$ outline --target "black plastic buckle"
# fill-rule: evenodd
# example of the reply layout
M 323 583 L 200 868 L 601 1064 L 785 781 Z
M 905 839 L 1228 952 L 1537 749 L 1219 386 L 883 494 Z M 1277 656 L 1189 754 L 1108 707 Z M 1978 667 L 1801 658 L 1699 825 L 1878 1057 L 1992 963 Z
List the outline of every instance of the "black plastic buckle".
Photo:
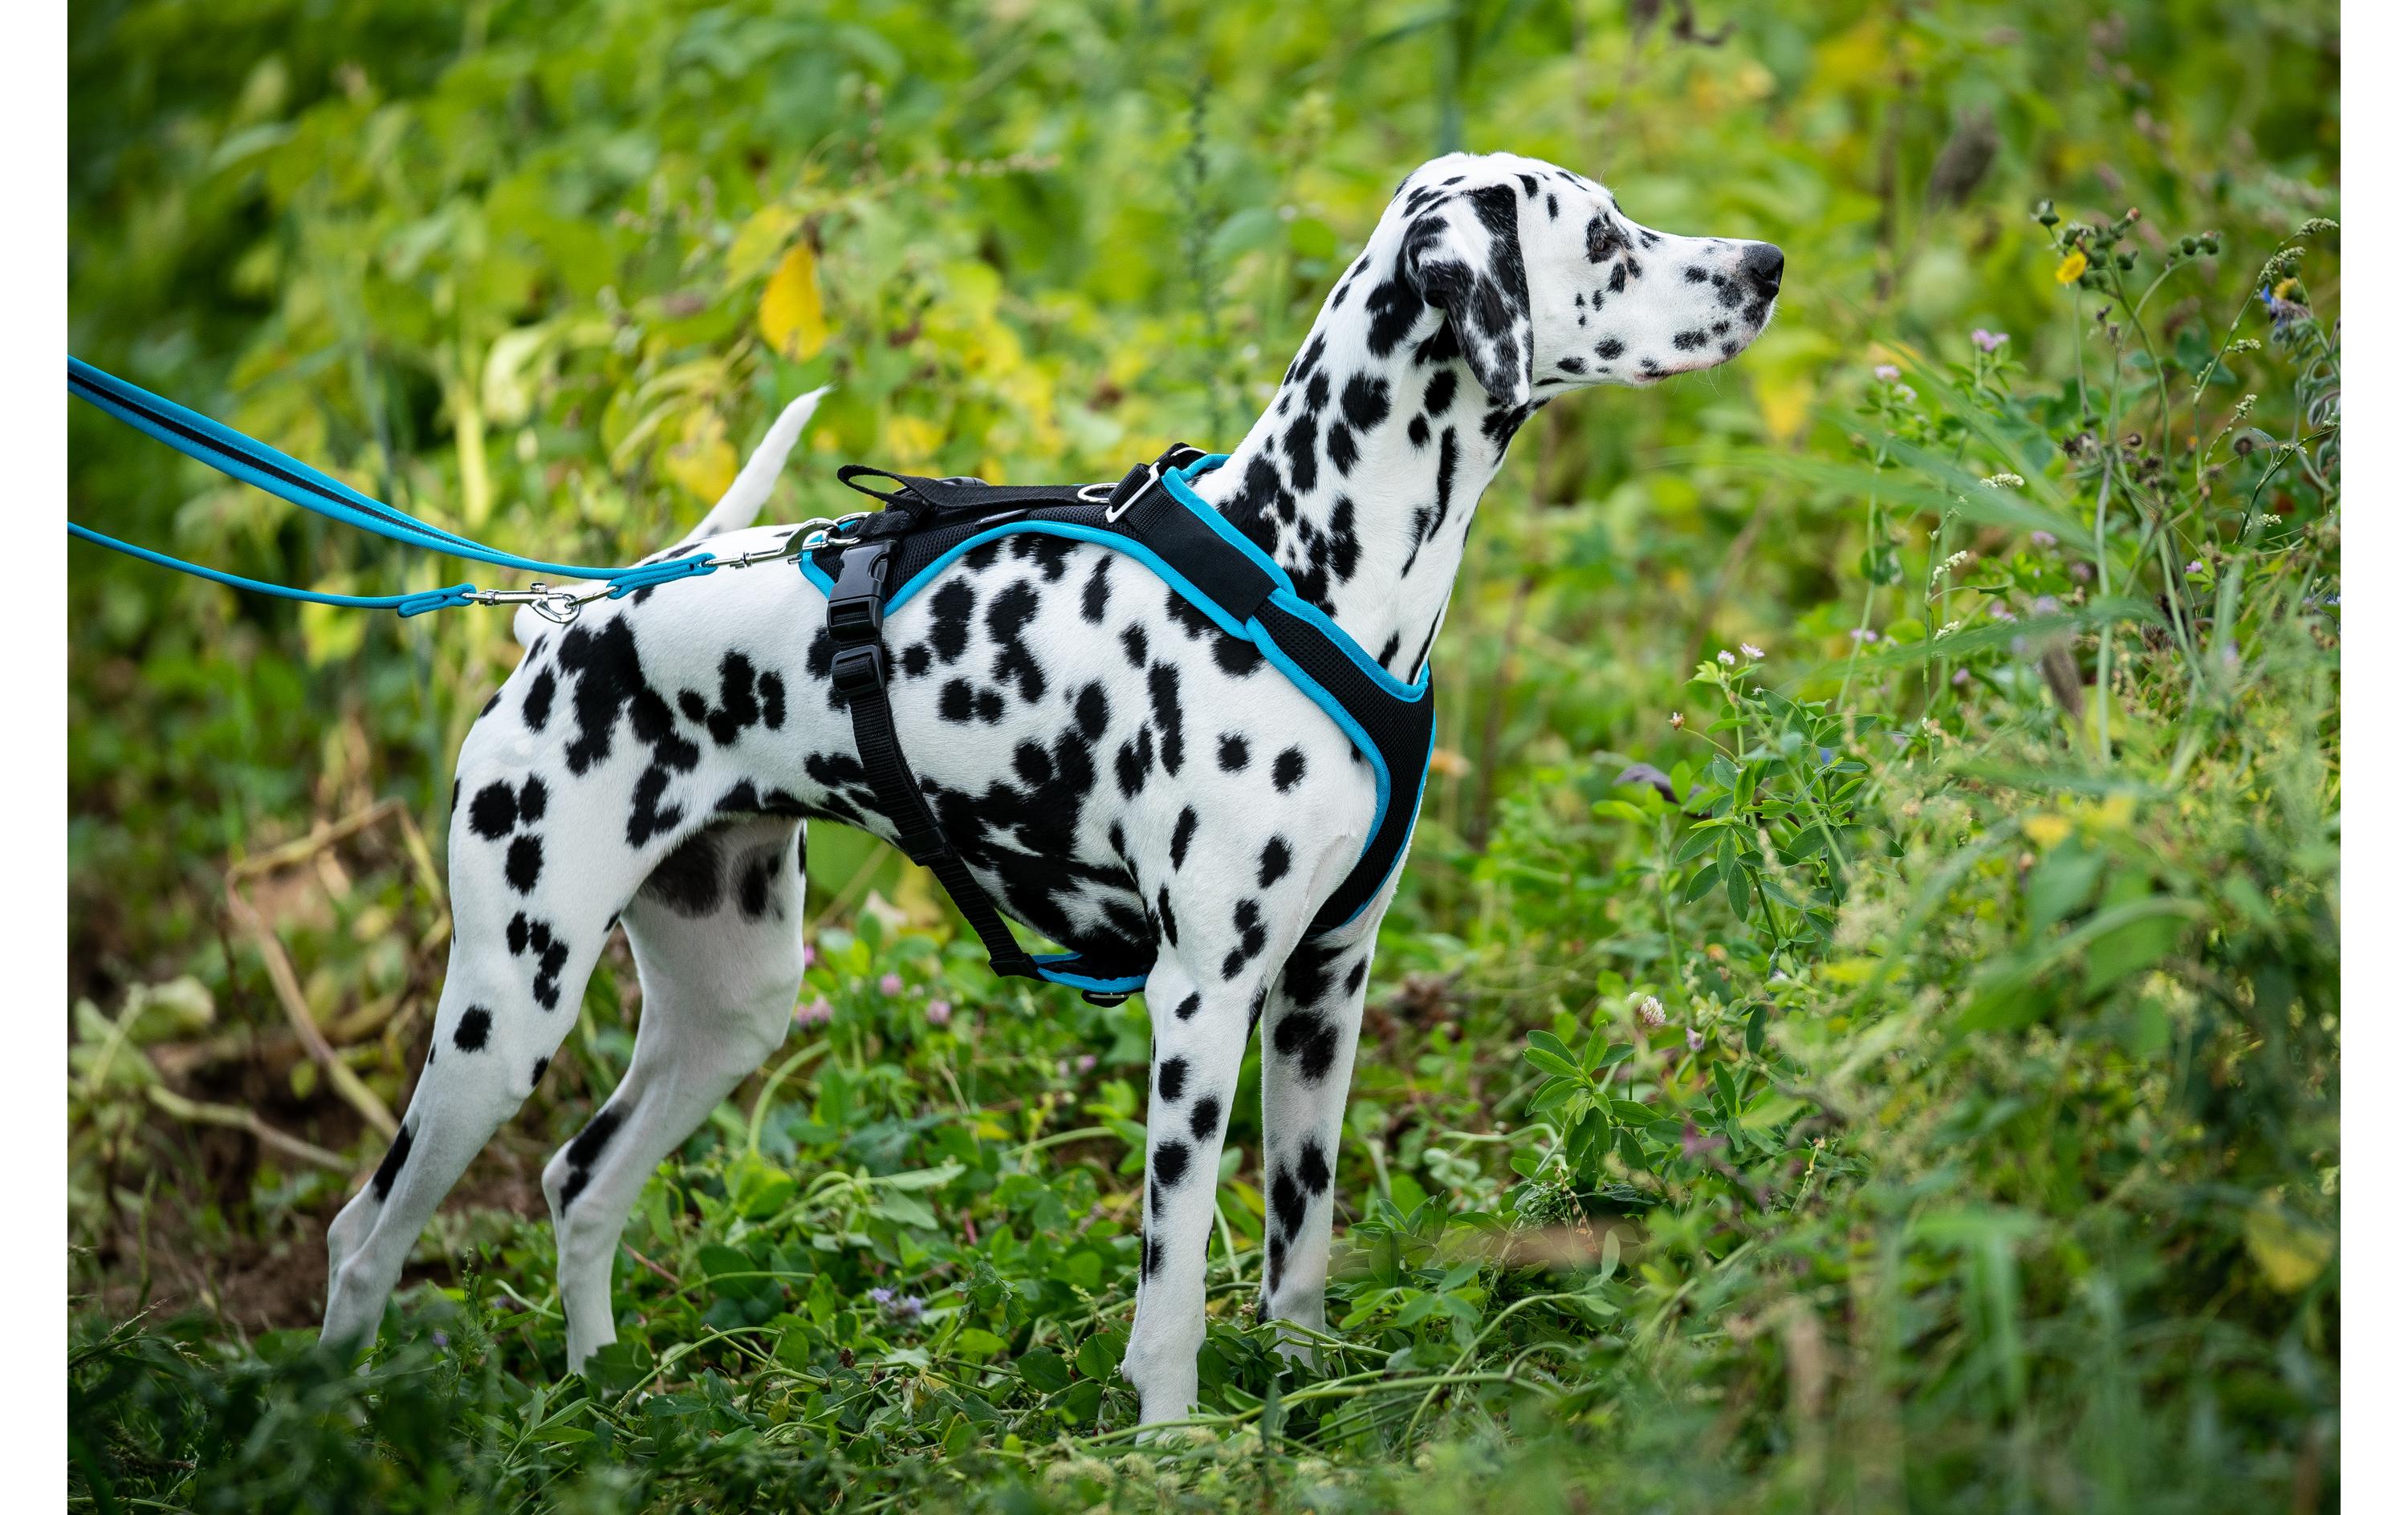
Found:
M 882 689 L 885 681 L 883 647 L 872 640 L 869 644 L 843 648 L 837 652 L 831 665 L 831 680 L 835 689 L 848 700 Z
M 879 640 L 883 620 L 883 580 L 892 545 L 882 542 L 850 547 L 839 555 L 838 575 L 827 598 L 827 622 L 832 639 L 840 647 L 873 645 Z

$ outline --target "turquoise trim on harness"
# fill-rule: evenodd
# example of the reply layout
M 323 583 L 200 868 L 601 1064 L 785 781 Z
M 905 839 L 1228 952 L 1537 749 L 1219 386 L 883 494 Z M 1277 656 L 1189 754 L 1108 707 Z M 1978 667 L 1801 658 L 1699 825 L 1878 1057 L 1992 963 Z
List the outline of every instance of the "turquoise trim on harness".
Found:
M 888 614 L 924 590 L 968 551 L 1010 535 L 1037 534 L 1095 543 L 1139 560 L 1224 632 L 1248 641 L 1295 686 L 1328 715 L 1370 765 L 1375 779 L 1375 807 L 1360 857 L 1370 851 L 1393 797 L 1392 777 L 1385 757 L 1359 722 L 1327 689 L 1297 665 L 1256 619 L 1239 624 L 1162 557 L 1126 535 L 1069 522 L 1034 520 L 1003 522 L 953 546 L 884 599 Z M 1372 658 L 1328 616 L 1296 593 L 1286 571 L 1191 489 L 1192 480 L 1226 462 L 1227 454 L 1211 454 L 1160 477 L 1170 495 L 1267 572 L 1276 584 L 1270 602 L 1314 628 L 1388 693 L 1411 704 L 1429 697 L 1430 677 L 1426 663 L 1412 683 L 1398 679 Z M 1046 963 L 1076 961 L 1078 953 L 1039 955 L 1039 974 L 1051 981 L 1106 993 L 1141 989 L 1144 976 L 1101 979 L 1044 968 Z M 808 554 L 797 560 L 804 577 L 824 594 L 833 593 L 834 582 Z M 1426 786 L 1426 762 L 1413 787 L 1415 817 Z M 1410 848 L 1410 831 L 1385 876 L 1392 879 Z M 1376 891 L 1333 930 L 1354 922 L 1378 895 Z

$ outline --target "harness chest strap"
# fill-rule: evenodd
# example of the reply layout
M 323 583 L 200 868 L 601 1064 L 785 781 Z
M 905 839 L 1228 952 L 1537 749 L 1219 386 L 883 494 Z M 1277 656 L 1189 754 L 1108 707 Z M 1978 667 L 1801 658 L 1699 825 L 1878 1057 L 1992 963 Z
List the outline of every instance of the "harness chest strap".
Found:
M 1026 532 L 1094 541 L 1138 558 L 1227 634 L 1243 638 L 1334 719 L 1374 771 L 1379 794 L 1373 826 L 1355 865 L 1311 923 L 1314 936 L 1349 923 L 1378 895 L 1406 851 L 1435 735 L 1426 668 L 1410 686 L 1389 675 L 1323 613 L 1297 595 L 1283 570 L 1189 490 L 1188 480 L 1222 460 L 1177 445 L 1112 486 L 995 486 L 977 479 L 925 479 L 849 465 L 838 477 L 890 507 L 855 528 L 856 541 L 803 557 L 800 567 L 826 593 L 834 686 L 851 713 L 865 775 L 908 854 L 934 873 L 986 948 L 997 974 L 1067 983 L 1100 1003 L 1113 1003 L 1142 986 L 1153 954 L 1149 944 L 1130 944 L 1107 965 L 1076 952 L 1032 956 L 1022 948 L 939 823 L 896 736 L 887 684 L 883 618 L 963 552 L 1005 535 Z M 891 479 L 900 487 L 883 492 L 858 481 L 870 476 Z M 1397 779 L 1412 779 L 1411 799 Z

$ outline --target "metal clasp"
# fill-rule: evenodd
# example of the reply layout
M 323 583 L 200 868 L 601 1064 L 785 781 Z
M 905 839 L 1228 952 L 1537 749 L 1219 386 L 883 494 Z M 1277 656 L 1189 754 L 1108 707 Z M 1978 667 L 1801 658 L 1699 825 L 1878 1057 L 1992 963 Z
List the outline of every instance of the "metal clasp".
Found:
M 464 596 L 470 602 L 489 606 L 527 606 L 549 621 L 565 627 L 576 621 L 584 605 L 608 593 L 608 586 L 582 594 L 565 589 L 554 589 L 538 580 L 523 590 L 475 590 Z

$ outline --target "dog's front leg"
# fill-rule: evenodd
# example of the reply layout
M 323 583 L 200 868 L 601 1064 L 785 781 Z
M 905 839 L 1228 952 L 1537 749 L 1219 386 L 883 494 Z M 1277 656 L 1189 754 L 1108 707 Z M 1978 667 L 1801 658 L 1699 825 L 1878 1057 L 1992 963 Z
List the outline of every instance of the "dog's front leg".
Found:
M 1265 1022 L 1262 1090 L 1268 1208 L 1260 1309 L 1263 1316 L 1320 1332 L 1326 1328 L 1325 1299 L 1334 1207 L 1333 1182 L 1378 922 L 1375 914 L 1359 922 L 1355 939 L 1342 943 L 1305 942 L 1293 950 L 1273 990 Z M 1304 1358 L 1310 1351 L 1299 1338 L 1283 1337 L 1280 1351 L 1291 1358 Z
M 1215 1226 L 1217 1188 L 1224 1136 L 1247 1041 L 1294 931 L 1269 944 L 1258 905 L 1242 902 L 1226 939 L 1190 924 L 1183 950 L 1164 950 L 1147 982 L 1145 1000 L 1154 1031 L 1143 1228 L 1137 1308 L 1122 1374 L 1137 1388 L 1143 1425 L 1183 1419 L 1196 1406 L 1198 1352 L 1206 1331 L 1206 1268 Z

